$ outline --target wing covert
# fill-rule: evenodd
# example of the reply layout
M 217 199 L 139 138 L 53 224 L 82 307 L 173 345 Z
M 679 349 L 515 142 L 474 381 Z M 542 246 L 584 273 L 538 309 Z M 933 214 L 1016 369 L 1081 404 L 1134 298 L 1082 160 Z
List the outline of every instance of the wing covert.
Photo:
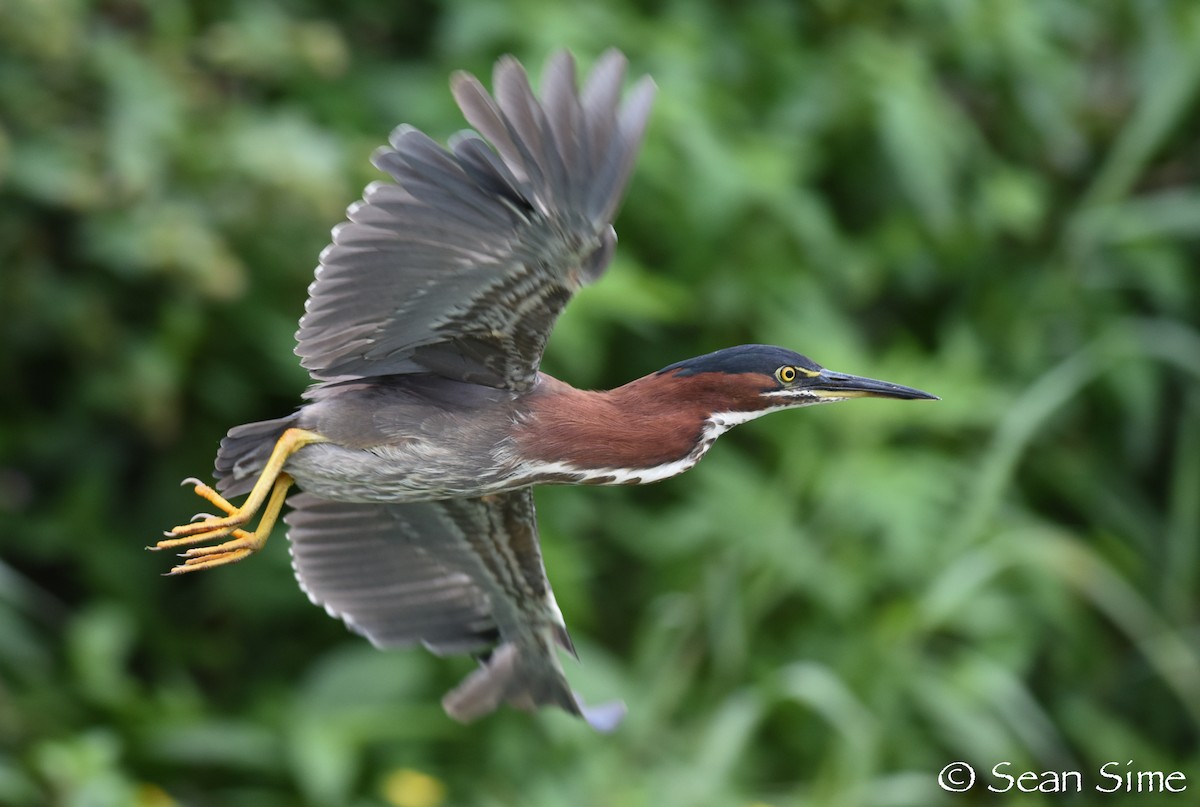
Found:
M 654 87 L 645 77 L 620 104 L 626 61 L 617 51 L 609 51 L 599 60 L 581 92 L 576 89 L 574 62 L 565 51 L 549 60 L 542 84 L 544 101 L 538 102 L 519 63 L 507 56 L 494 69 L 494 99 L 474 77 L 460 72 L 452 80 L 453 95 L 475 132 L 460 132 L 446 149 L 410 126 L 400 126 L 372 161 L 396 183 L 372 183 L 333 233 L 333 243 L 323 251 L 297 335 L 300 362 L 317 381 L 416 372 L 433 372 L 463 381 L 522 390 L 534 382 L 545 343 L 559 313 L 577 289 L 601 276 L 616 245 L 611 223 L 622 197 L 647 123 Z

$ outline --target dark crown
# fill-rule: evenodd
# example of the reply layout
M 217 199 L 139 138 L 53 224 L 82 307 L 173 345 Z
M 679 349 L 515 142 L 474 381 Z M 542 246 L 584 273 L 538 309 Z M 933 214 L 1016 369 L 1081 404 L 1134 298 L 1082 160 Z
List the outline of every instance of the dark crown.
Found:
M 771 345 L 741 345 L 677 362 L 658 371 L 658 375 L 674 371 L 677 377 L 705 373 L 718 373 L 733 374 L 754 373 L 772 375 L 781 366 L 789 365 L 815 371 L 823 368 L 810 359 L 793 351 Z

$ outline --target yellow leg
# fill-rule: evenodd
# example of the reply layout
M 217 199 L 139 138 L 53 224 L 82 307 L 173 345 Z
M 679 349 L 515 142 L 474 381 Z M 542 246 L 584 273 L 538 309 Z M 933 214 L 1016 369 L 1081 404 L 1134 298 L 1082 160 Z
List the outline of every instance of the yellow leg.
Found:
M 205 516 L 188 524 L 177 526 L 165 534 L 166 538 L 149 549 L 160 550 L 205 543 L 230 535 L 233 539 L 214 546 L 193 548 L 182 554 L 190 560 L 172 570 L 173 574 L 230 563 L 241 559 L 261 548 L 277 519 L 292 479 L 282 470 L 287 458 L 304 446 L 326 440 L 315 432 L 292 428 L 284 432 L 276 443 L 268 460 L 244 503 L 236 508 L 210 487 L 196 480 L 186 480 L 194 485 L 194 493 L 224 511 L 224 516 Z M 240 528 L 249 522 L 261 508 L 263 512 L 258 528 L 252 533 Z

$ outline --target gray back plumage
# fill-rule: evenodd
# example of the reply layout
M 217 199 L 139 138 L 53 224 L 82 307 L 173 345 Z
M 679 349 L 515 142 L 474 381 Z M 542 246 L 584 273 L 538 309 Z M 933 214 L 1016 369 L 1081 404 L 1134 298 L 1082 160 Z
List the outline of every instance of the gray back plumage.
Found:
M 520 64 L 510 57 L 499 60 L 494 73 L 494 98 L 472 75 L 455 74 L 452 93 L 475 132 L 459 133 L 446 149 L 412 127 L 400 126 L 372 161 L 396 183 L 372 183 L 333 233 L 333 243 L 323 251 L 297 335 L 300 362 L 318 382 L 423 371 L 486 386 L 525 390 L 534 382 L 546 340 L 561 310 L 580 287 L 597 279 L 610 261 L 615 243 L 611 222 L 621 201 L 648 119 L 654 88 L 649 78 L 641 79 L 622 105 L 620 99 L 626 64 L 622 55 L 610 50 L 599 61 L 581 91 L 577 90 L 574 64 L 570 54 L 559 53 L 547 64 L 539 103 Z

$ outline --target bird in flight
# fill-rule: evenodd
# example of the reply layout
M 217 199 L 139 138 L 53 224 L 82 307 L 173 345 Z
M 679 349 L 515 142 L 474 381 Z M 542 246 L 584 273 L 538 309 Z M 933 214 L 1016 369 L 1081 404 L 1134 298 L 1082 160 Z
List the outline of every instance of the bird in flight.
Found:
M 370 184 L 322 251 L 297 335 L 296 353 L 314 381 L 297 411 L 283 418 L 237 426 L 222 440 L 215 463 L 216 488 L 189 478 L 196 494 L 221 511 L 173 528 L 152 549 L 183 549 L 174 575 L 230 564 L 260 550 L 284 508 L 296 578 L 311 600 L 383 649 L 420 643 L 436 654 L 473 653 L 481 665 L 442 700 L 448 715 L 467 723 L 506 703 L 529 710 L 553 704 L 607 731 L 624 715 L 622 703 L 588 706 L 569 688 L 557 651 L 575 652 L 542 563 L 532 489 L 541 484 L 643 485 L 689 470 L 727 429 L 770 412 L 860 397 L 927 399 L 935 397 L 910 387 L 833 372 L 784 347 L 743 345 L 688 359 L 609 391 L 583 391 L 538 370 L 545 345 L 559 314 L 577 291 L 602 277 L 617 244 L 612 225 L 642 140 L 656 87 L 646 76 L 623 94 L 626 59 L 608 50 L 579 89 L 572 56 L 558 52 L 546 65 L 538 100 L 520 63 L 506 56 L 495 65 L 492 96 L 471 74 L 456 73 L 451 92 L 471 126 L 442 146 L 411 126 L 399 126 L 372 162 L 394 181 Z

